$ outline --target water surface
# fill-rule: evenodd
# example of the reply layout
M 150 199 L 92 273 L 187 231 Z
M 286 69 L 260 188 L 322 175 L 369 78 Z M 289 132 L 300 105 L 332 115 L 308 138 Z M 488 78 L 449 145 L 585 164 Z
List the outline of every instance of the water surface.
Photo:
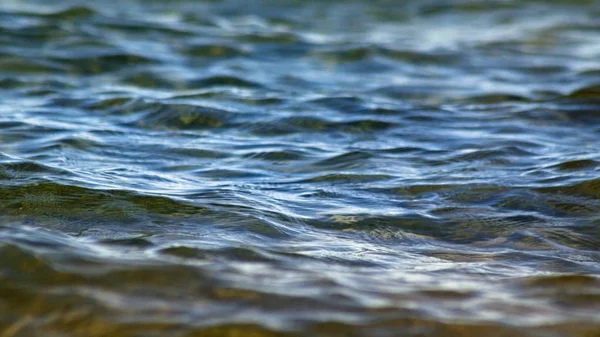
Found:
M 125 0 L 116 1 L 2 0 L 0 10 L 0 337 L 41 336 L 598 336 L 600 326 L 600 1 L 337 1 L 263 0 L 259 1 Z

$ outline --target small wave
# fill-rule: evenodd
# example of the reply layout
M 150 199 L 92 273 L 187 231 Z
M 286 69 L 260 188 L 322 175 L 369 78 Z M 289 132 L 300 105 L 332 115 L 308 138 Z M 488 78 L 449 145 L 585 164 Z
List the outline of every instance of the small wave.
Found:
M 225 125 L 237 115 L 235 112 L 198 105 L 154 102 L 147 104 L 141 104 L 141 115 L 133 121 L 126 124 L 129 125 L 143 128 L 158 129 L 178 129 L 182 130 L 191 129 L 216 128 L 222 127 Z

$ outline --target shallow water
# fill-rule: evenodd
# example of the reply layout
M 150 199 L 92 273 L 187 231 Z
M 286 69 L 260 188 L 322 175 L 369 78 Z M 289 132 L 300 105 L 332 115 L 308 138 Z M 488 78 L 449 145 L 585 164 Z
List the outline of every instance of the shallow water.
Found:
M 46 336 L 600 336 L 600 19 L 600 1 L 330 1 L 268 0 L 254 1 L 130 0 L 110 1 L 2 0 L 0 12 L 0 337 Z

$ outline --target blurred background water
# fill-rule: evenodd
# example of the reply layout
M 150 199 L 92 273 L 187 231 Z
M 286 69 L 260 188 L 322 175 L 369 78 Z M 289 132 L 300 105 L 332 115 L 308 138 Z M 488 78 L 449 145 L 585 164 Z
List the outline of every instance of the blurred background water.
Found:
M 459 1 L 143 0 L 1 0 L 0 9 L 0 337 L 43 336 L 600 336 L 600 2 L 593 0 Z

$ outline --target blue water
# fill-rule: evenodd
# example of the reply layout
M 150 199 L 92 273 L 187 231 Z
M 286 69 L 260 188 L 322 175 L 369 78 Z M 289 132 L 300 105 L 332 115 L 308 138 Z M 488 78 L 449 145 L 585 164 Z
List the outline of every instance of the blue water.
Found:
M 0 12 L 0 336 L 595 336 L 600 327 L 600 1 L 337 1 L 263 0 L 259 1 L 125 0 L 118 1 L 2 0 Z

